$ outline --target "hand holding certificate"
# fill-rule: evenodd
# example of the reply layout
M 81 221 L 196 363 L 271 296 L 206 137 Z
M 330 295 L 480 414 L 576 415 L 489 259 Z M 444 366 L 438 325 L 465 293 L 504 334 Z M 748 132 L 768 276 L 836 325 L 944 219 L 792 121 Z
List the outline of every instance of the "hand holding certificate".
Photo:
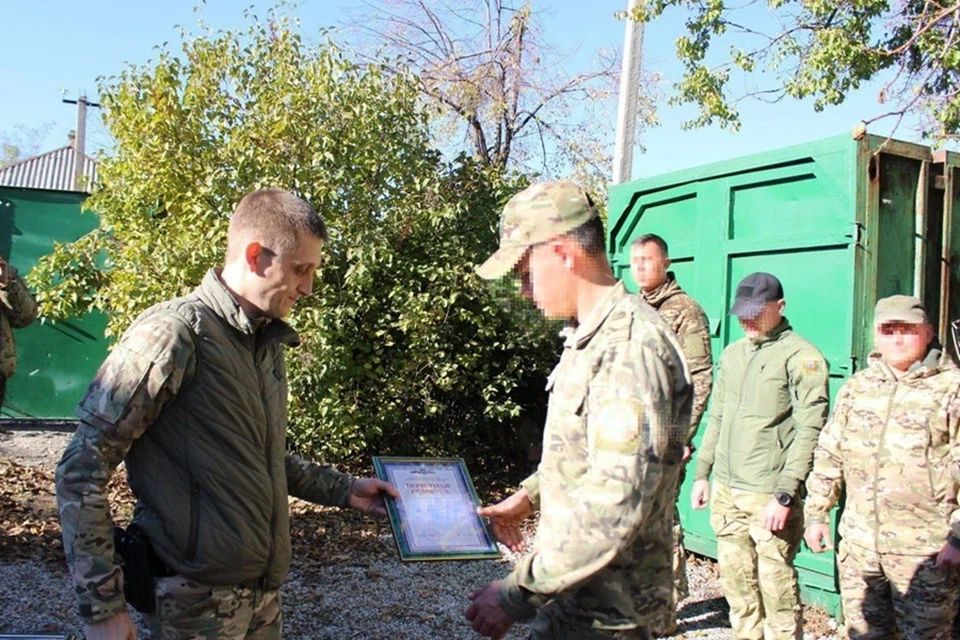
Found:
M 477 514 L 478 499 L 463 459 L 374 457 L 374 464 L 378 477 L 394 486 L 400 496 L 399 500 L 388 498 L 387 509 L 402 561 L 499 558 L 500 553 L 484 519 Z

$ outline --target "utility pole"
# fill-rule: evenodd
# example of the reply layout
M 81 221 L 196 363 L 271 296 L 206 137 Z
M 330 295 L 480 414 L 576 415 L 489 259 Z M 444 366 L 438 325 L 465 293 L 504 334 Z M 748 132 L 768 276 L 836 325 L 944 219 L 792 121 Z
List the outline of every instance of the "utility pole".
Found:
M 644 31 L 645 24 L 630 17 L 639 0 L 629 0 L 627 12 L 625 40 L 619 94 L 618 118 L 612 179 L 613 185 L 629 181 L 632 175 L 633 163 L 633 152 L 635 144 L 636 115 Z
M 77 100 L 62 99 L 64 103 L 73 104 L 78 104 L 76 133 L 74 143 L 74 176 L 73 185 L 74 191 L 83 191 L 83 167 L 85 159 L 85 135 L 87 112 L 87 106 L 100 108 L 99 103 L 88 102 L 87 97 L 81 94 Z

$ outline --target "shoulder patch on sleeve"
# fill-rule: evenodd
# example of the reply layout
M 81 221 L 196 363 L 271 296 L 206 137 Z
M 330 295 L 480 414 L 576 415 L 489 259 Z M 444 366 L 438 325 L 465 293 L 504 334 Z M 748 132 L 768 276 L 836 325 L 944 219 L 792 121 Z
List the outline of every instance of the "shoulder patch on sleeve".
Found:
M 594 422 L 594 449 L 625 454 L 634 454 L 640 451 L 642 443 L 641 438 L 644 420 L 644 404 L 637 399 L 612 399 L 600 407 L 599 412 Z
M 706 345 L 701 337 L 694 333 L 690 333 L 683 338 L 682 344 L 682 348 L 686 356 L 691 359 L 697 358 L 701 358 L 707 355 Z

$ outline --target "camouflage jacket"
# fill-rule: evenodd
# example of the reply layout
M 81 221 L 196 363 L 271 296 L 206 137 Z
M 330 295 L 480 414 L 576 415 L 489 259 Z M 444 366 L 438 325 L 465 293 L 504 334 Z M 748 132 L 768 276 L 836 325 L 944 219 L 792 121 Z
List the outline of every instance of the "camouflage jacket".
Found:
M 266 589 L 278 589 L 290 562 L 288 494 L 324 504 L 345 505 L 352 478 L 329 468 L 311 464 L 285 452 L 287 385 L 282 345 L 298 343 L 295 331 L 278 319 L 269 322 L 250 320 L 213 270 L 191 295 L 155 305 L 131 325 L 101 367 L 77 409 L 80 425 L 56 469 L 56 488 L 65 550 L 78 597 L 81 616 L 88 621 L 104 620 L 124 609 L 121 571 L 115 562 L 111 518 L 105 484 L 121 461 L 126 461 L 128 481 L 138 501 L 133 516 L 162 560 L 181 576 L 216 585 L 257 584 Z
M 767 337 L 754 341 L 744 338 L 731 343 L 724 351 L 719 362 L 710 414 L 696 463 L 696 480 L 708 479 L 712 472 L 716 480 L 730 487 L 760 493 L 785 492 L 795 496 L 809 473 L 818 437 L 828 414 L 828 369 L 824 358 L 816 347 L 792 331 L 785 318 Z
M 655 308 L 677 335 L 689 368 L 694 388 L 694 398 L 688 444 L 692 442 L 707 406 L 712 386 L 712 369 L 713 365 L 709 324 L 707 317 L 700 305 L 681 289 L 673 273 L 669 271 L 666 283 L 647 293 L 641 289 L 640 295 L 649 304 Z
M 692 402 L 692 390 L 678 341 L 660 317 L 637 297 L 627 293 L 621 284 L 616 285 L 566 340 L 561 360 L 548 379 L 549 401 L 542 456 L 537 472 L 522 484 L 541 513 L 535 550 L 521 560 L 500 591 L 500 602 L 515 619 L 531 618 L 538 606 L 558 599 L 568 619 L 582 626 L 605 629 L 630 629 L 644 624 L 669 604 L 672 585 L 672 517 L 675 494 Z
M 15 340 L 12 330 L 25 327 L 32 323 L 37 316 L 37 306 L 24 281 L 18 274 L 16 267 L 7 264 L 8 276 L 6 285 L 0 285 L 0 377 L 9 378 L 14 374 L 17 362 Z
M 842 489 L 846 488 L 846 500 L 838 531 L 846 542 L 875 552 L 921 556 L 939 551 L 949 533 L 960 538 L 960 511 L 958 507 L 960 476 L 960 369 L 939 364 L 940 351 L 937 347 L 899 379 L 878 354 L 871 355 L 869 367 L 850 378 L 841 389 L 832 415 L 820 436 L 810 477 L 807 481 L 806 524 L 828 522 L 830 509 L 837 504 Z

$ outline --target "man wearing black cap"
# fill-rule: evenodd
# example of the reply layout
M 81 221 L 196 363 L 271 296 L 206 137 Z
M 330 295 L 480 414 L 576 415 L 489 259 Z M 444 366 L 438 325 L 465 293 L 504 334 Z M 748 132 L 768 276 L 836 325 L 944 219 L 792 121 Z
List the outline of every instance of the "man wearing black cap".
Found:
M 711 524 L 717 536 L 722 588 L 729 604 L 734 638 L 746 640 L 798 639 L 803 636 L 796 572 L 792 564 L 802 535 L 801 487 L 810 471 L 814 450 L 828 411 L 827 364 L 817 348 L 793 332 L 783 313 L 785 304 L 782 285 L 774 275 L 758 272 L 745 277 L 737 287 L 735 302 L 729 313 L 737 316 L 746 337 L 727 346 L 719 362 L 708 425 L 701 446 L 691 498 L 693 509 L 704 509 L 712 497 Z

